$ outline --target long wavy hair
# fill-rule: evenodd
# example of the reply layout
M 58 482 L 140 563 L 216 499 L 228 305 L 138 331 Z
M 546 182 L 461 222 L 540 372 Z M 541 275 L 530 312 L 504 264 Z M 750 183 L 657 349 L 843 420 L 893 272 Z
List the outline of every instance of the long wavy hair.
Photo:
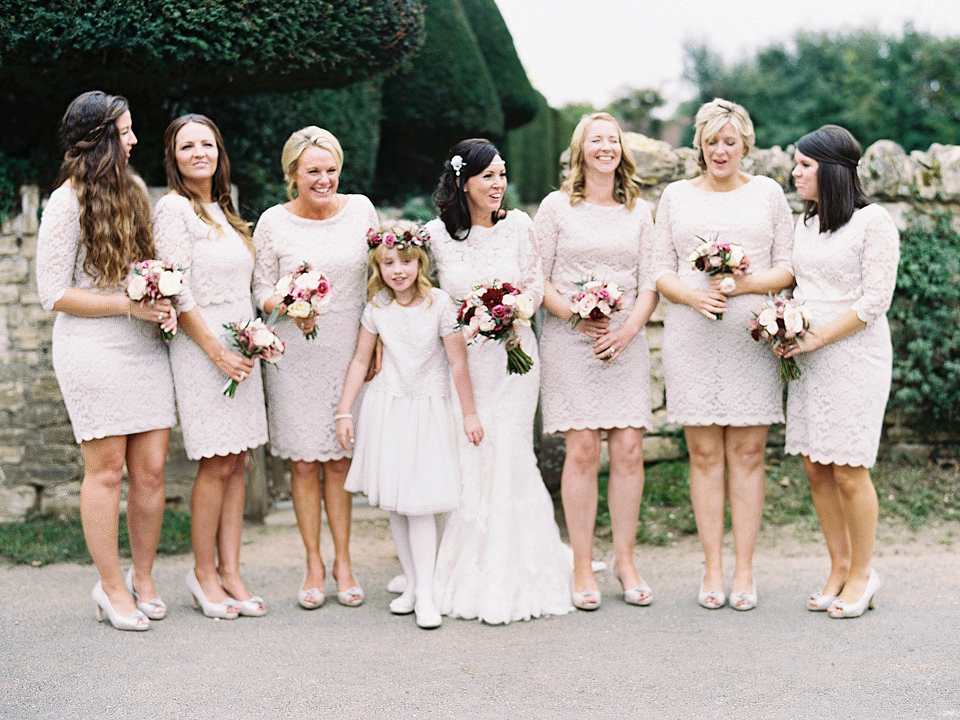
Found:
M 66 150 L 59 174 L 59 185 L 69 180 L 79 202 L 80 245 L 85 251 L 83 270 L 93 278 L 97 287 L 111 289 L 119 287 L 127 275 L 131 264 L 155 257 L 150 217 L 150 204 L 142 183 L 129 166 L 121 142 L 116 122 L 129 108 L 126 98 L 97 91 L 90 91 L 80 95 L 69 104 L 60 126 L 60 138 Z
M 428 253 L 424 248 L 408 244 L 401 249 L 397 249 L 398 256 L 403 260 L 417 259 L 419 263 L 418 274 L 415 285 L 415 293 L 420 299 L 425 300 L 428 304 L 432 302 L 430 291 L 433 285 L 430 279 L 431 269 L 431 261 Z M 381 291 L 387 291 L 393 299 L 393 292 L 386 283 L 381 275 L 379 263 L 383 260 L 390 248 L 382 244 L 368 250 L 368 285 L 367 289 L 368 301 L 374 302 Z
M 471 138 L 459 142 L 450 149 L 433 196 L 434 203 L 438 209 L 440 217 L 451 237 L 458 240 L 464 240 L 468 237 L 472 224 L 468 203 L 463 187 L 469 178 L 482 173 L 499 153 L 498 149 L 485 138 Z M 500 207 L 491 214 L 494 224 L 506 217 L 507 211 L 502 202 Z M 450 160 L 457 156 L 461 158 L 462 164 L 458 176 Z
M 613 116 L 605 112 L 596 112 L 582 117 L 573 131 L 570 144 L 570 170 L 560 188 L 569 195 L 571 205 L 576 205 L 584 200 L 585 178 L 585 161 L 583 147 L 588 127 L 594 120 L 607 120 L 615 126 L 622 157 L 615 173 L 613 194 L 616 201 L 632 211 L 640 192 L 640 187 L 633 178 L 636 169 L 636 165 L 630 153 L 624 146 L 623 135 L 619 124 Z
M 219 226 L 203 205 L 204 200 L 187 186 L 177 163 L 176 154 L 176 141 L 178 132 L 189 123 L 196 123 L 208 127 L 213 134 L 218 154 L 217 166 L 212 179 L 212 199 L 221 207 L 228 222 L 238 233 L 252 253 L 254 248 L 249 224 L 240 217 L 234 206 L 231 194 L 230 165 L 221 134 L 215 123 L 204 115 L 191 113 L 178 117 L 169 124 L 164 135 L 164 162 L 168 184 L 171 189 L 191 201 L 194 211 L 203 222 L 219 230 Z
M 817 161 L 818 165 L 817 173 L 818 201 L 807 201 L 804 216 L 804 224 L 815 215 L 819 217 L 819 233 L 837 230 L 848 222 L 856 210 L 870 204 L 861 184 L 857 171 L 861 153 L 861 146 L 849 131 L 839 125 L 826 125 L 800 138 L 795 145 L 799 152 Z

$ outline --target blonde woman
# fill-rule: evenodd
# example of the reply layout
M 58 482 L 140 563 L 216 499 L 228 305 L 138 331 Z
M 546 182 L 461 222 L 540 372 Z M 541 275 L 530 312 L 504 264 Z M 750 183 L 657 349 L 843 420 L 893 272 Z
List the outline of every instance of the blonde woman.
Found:
M 668 302 L 662 347 L 668 420 L 683 426 L 690 457 L 690 493 L 706 563 L 697 600 L 704 608 L 717 609 L 727 603 L 721 559 L 727 486 L 729 497 L 736 561 L 730 606 L 737 610 L 751 610 L 758 600 L 753 572 L 753 553 L 760 526 L 765 490 L 764 452 L 769 424 L 783 421 L 782 390 L 776 359 L 768 348 L 754 342 L 744 327 L 764 295 L 791 286 L 792 216 L 781 188 L 773 179 L 746 174 L 739 165 L 752 148 L 755 136 L 752 123 L 744 107 L 720 98 L 703 105 L 697 112 L 694 145 L 699 153 L 700 176 L 676 182 L 664 189 L 656 214 L 654 280 Z M 740 243 L 750 260 L 750 274 L 734 276 L 734 290 L 721 293 L 719 275 L 710 277 L 692 267 L 687 258 L 701 242 L 698 237 Z
M 652 592 L 635 568 L 633 553 L 644 479 L 642 440 L 644 430 L 652 428 L 649 351 L 643 329 L 659 299 L 649 274 L 654 225 L 651 214 L 633 179 L 635 164 L 622 145 L 622 133 L 615 119 L 605 112 L 583 117 L 571 138 L 571 170 L 561 189 L 545 197 L 538 210 L 534 227 L 543 261 L 546 316 L 541 337 L 542 378 L 541 397 L 545 432 L 564 434 L 566 450 L 561 482 L 564 513 L 574 557 L 573 605 L 588 611 L 600 607 L 601 595 L 591 564 L 598 496 L 597 481 L 602 437 L 606 434 L 610 457 L 608 498 L 614 541 L 613 573 L 622 586 L 624 601 L 634 605 L 650 605 Z M 571 323 L 571 298 L 580 290 L 577 284 L 590 279 L 616 284 L 623 292 L 621 309 L 609 318 L 579 320 L 575 328 Z
M 259 364 L 230 350 L 222 329 L 225 323 L 250 321 L 256 313 L 250 295 L 254 258 L 250 229 L 235 210 L 231 199 L 229 162 L 218 127 L 204 115 L 190 114 L 174 119 L 165 132 L 165 164 L 170 192 L 158 201 L 154 214 L 154 231 L 160 257 L 184 268 L 184 287 L 177 300 L 183 332 L 169 344 L 181 426 L 187 457 L 200 462 L 191 498 L 191 537 L 196 565 L 186 574 L 187 587 L 206 616 L 226 619 L 267 614 L 264 599 L 249 592 L 240 575 L 240 553 L 245 493 L 245 452 L 267 441 L 266 415 Z M 232 399 L 224 396 L 220 390 L 229 378 L 241 383 Z
M 167 352 L 156 326 L 175 331 L 177 318 L 169 299 L 150 304 L 130 301 L 123 288 L 131 264 L 156 257 L 150 223 L 150 209 L 145 187 L 129 166 L 130 152 L 137 142 L 127 101 L 122 97 L 91 90 L 72 100 L 61 122 L 61 138 L 67 149 L 60 169 L 60 185 L 52 194 L 42 216 L 37 252 L 37 287 L 43 308 L 58 312 L 53 329 L 53 366 L 85 464 L 79 505 L 85 539 L 100 578 L 91 592 L 99 620 L 105 613 L 115 629 L 141 631 L 166 615 L 166 607 L 156 591 L 151 574 L 161 528 L 165 500 L 164 469 L 170 430 L 176 421 L 172 379 Z M 118 524 L 124 465 L 130 478 L 127 512 L 133 567 L 127 578 L 136 592 L 128 592 L 118 559 Z
M 267 373 L 266 385 L 271 453 L 290 460 L 293 503 L 306 552 L 306 572 L 298 593 L 299 604 L 307 610 L 323 605 L 325 570 L 320 551 L 321 505 L 325 504 L 336 556 L 331 570 L 337 582 L 337 601 L 346 606 L 359 606 L 365 597 L 354 576 L 349 551 L 352 495 L 343 489 L 352 454 L 337 442 L 334 420 L 346 371 L 352 357 L 366 295 L 367 271 L 366 231 L 379 225 L 373 205 L 365 196 L 338 193 L 343 154 L 340 144 L 330 132 L 312 125 L 293 133 L 283 147 L 282 165 L 290 200 L 263 212 L 253 235 L 257 255 L 254 283 L 255 300 L 266 313 L 272 312 L 282 298 L 274 292 L 277 281 L 306 261 L 324 273 L 331 282 L 332 300 L 329 311 L 321 317 L 281 321 L 277 332 L 286 343 L 282 372 Z M 315 328 L 318 335 L 311 341 L 304 335 Z

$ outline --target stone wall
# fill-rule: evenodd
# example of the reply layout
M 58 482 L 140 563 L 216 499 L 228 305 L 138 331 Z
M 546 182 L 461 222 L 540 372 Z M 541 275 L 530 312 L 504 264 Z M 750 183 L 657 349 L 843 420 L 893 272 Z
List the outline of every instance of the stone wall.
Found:
M 30 510 L 75 511 L 83 465 L 51 366 L 50 342 L 54 315 L 40 308 L 35 287 L 36 241 L 41 200 L 36 187 L 22 188 L 22 209 L 16 217 L 4 219 L 0 231 L 0 521 L 21 518 Z M 949 210 L 960 220 L 960 147 L 933 144 L 927 151 L 907 153 L 890 141 L 880 141 L 866 149 L 860 172 L 867 194 L 885 206 L 902 227 L 905 213 L 915 206 Z M 678 148 L 634 134 L 627 134 L 626 145 L 636 160 L 644 198 L 654 208 L 667 183 L 697 174 L 696 157 L 691 148 Z M 272 497 L 287 492 L 282 463 L 264 460 L 262 451 L 251 455 L 248 515 L 262 517 Z M 771 176 L 783 186 L 791 206 L 798 214 L 803 206 L 791 187 L 792 153 L 776 148 L 754 150 L 742 163 L 747 172 Z M 185 458 L 177 431 L 172 437 L 167 476 L 169 501 L 173 504 L 186 504 L 196 466 Z M 647 330 L 652 355 L 654 426 L 665 426 L 664 391 L 660 359 L 663 307 L 658 307 Z M 902 455 L 922 456 L 926 441 L 895 422 L 886 431 L 887 449 Z M 676 428 L 664 428 L 645 437 L 644 450 L 647 461 L 677 457 Z M 541 439 L 543 472 L 549 486 L 556 487 L 562 460 L 561 441 L 556 438 Z

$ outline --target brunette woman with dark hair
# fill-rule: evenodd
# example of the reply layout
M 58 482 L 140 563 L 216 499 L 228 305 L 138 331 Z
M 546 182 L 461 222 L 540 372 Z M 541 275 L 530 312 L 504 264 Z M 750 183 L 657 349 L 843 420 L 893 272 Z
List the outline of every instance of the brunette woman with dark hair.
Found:
M 94 90 L 78 96 L 68 107 L 60 128 L 66 151 L 60 173 L 60 185 L 52 194 L 42 216 L 37 252 L 37 287 L 43 308 L 58 311 L 53 330 L 53 365 L 85 465 L 80 495 L 81 518 L 87 545 L 100 577 L 92 592 L 98 620 L 105 614 L 117 630 L 148 630 L 151 621 L 165 617 L 166 607 L 155 591 L 151 574 L 161 527 L 165 500 L 164 469 L 170 430 L 176 421 L 172 379 L 167 352 L 156 326 L 174 332 L 177 320 L 170 301 L 133 302 L 124 291 L 124 282 L 132 263 L 155 258 L 146 188 L 127 163 L 136 140 L 126 99 Z M 125 463 L 130 481 L 127 510 L 133 566 L 124 579 L 118 559 L 119 507 Z
M 245 452 L 267 441 L 266 411 L 259 364 L 230 350 L 221 328 L 227 323 L 248 321 L 256 317 L 251 295 L 254 255 L 250 228 L 235 211 L 231 197 L 229 162 L 218 127 L 206 115 L 190 114 L 174 119 L 165 132 L 165 164 L 170 192 L 158 201 L 154 214 L 154 232 L 160 257 L 184 269 L 184 286 L 176 301 L 184 333 L 170 343 L 170 355 L 186 455 L 200 462 L 191 498 L 191 537 L 196 564 L 186 574 L 187 587 L 206 616 L 231 620 L 239 615 L 262 616 L 267 612 L 263 599 L 250 593 L 240 576 L 239 562 L 245 493 Z M 220 390 L 229 379 L 240 383 L 233 397 L 225 397 Z
M 478 413 L 486 436 L 478 448 L 460 436 L 461 492 L 459 506 L 446 523 L 438 554 L 436 576 L 436 602 L 442 613 L 453 617 L 476 618 L 489 623 L 501 623 L 572 611 L 570 588 L 572 568 L 571 552 L 561 543 L 550 497 L 542 481 L 533 450 L 532 432 L 539 387 L 539 361 L 535 336 L 530 327 L 516 326 L 522 347 L 533 359 L 533 369 L 525 374 L 508 374 L 506 352 L 502 343 L 476 338 L 468 347 L 468 362 Z M 450 150 L 434 196 L 441 217 L 428 223 L 441 288 L 454 298 L 466 298 L 476 286 L 500 281 L 517 286 L 538 305 L 543 297 L 543 274 L 529 216 L 518 210 L 507 212 L 503 206 L 507 182 L 505 162 L 495 147 L 483 138 L 461 141 Z
M 812 318 L 810 333 L 778 349 L 782 357 L 795 357 L 803 374 L 788 385 L 786 452 L 801 455 L 810 481 L 812 496 L 830 556 L 831 570 L 824 586 L 807 599 L 807 610 L 828 612 L 832 618 L 859 617 L 872 603 L 881 582 L 872 566 L 879 502 L 868 470 L 875 462 L 891 380 L 892 348 L 886 314 L 895 288 L 899 255 L 899 234 L 888 212 L 865 197 L 857 173 L 861 147 L 844 127 L 827 125 L 797 141 L 793 174 L 799 196 L 808 202 L 805 214 L 797 222 L 792 259 L 796 280 L 795 298 L 804 302 Z

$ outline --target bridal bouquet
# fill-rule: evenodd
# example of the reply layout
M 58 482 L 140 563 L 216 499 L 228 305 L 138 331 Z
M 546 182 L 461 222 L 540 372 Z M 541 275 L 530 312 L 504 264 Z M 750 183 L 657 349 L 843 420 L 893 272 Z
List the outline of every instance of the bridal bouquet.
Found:
M 788 342 L 804 337 L 810 326 L 810 317 L 804 305 L 782 295 L 769 296 L 760 310 L 754 313 L 754 317 L 749 324 L 751 335 L 755 341 L 767 340 L 773 349 Z M 785 382 L 799 378 L 802 372 L 793 357 L 780 359 L 780 379 Z
M 129 273 L 126 290 L 128 297 L 137 302 L 145 300 L 151 303 L 157 300 L 177 295 L 181 291 L 183 280 L 183 273 L 181 268 L 152 259 L 133 264 Z M 174 333 L 161 329 L 162 336 L 168 341 L 172 339 Z
M 742 246 L 734 243 L 718 242 L 718 235 L 714 235 L 713 241 L 709 241 L 701 236 L 695 236 L 703 243 L 690 253 L 688 260 L 694 269 L 704 272 L 709 276 L 720 274 L 725 276 L 746 274 L 751 263 Z M 735 283 L 731 277 L 724 277 L 720 284 L 719 291 L 725 293 L 732 292 L 735 288 Z M 717 319 L 722 319 L 723 314 L 719 313 Z
M 272 332 L 262 319 L 257 318 L 251 321 L 227 323 L 223 325 L 229 338 L 239 353 L 245 357 L 255 359 L 260 359 L 272 364 L 276 364 L 284 352 L 285 346 L 284 342 Z M 237 381 L 231 378 L 221 392 L 228 397 L 234 397 L 238 385 Z
M 572 314 L 569 321 L 575 329 L 581 320 L 588 318 L 597 320 L 611 315 L 621 309 L 623 292 L 616 284 L 600 282 L 591 276 L 589 279 L 574 283 L 580 290 L 573 298 L 570 305 Z
M 514 327 L 515 323 L 529 325 L 534 311 L 534 305 L 532 299 L 511 284 L 495 281 L 491 286 L 477 286 L 468 298 L 462 301 L 457 318 L 458 327 L 468 326 L 477 329 L 480 335 L 502 342 L 506 346 L 508 374 L 524 374 L 532 368 L 533 363 L 531 357 L 524 352 Z
M 267 322 L 273 322 L 283 309 L 290 318 L 306 318 L 328 312 L 331 296 L 331 284 L 321 271 L 312 269 L 310 264 L 304 260 L 293 273 L 280 277 L 275 287 L 275 293 L 283 298 L 273 310 Z M 318 333 L 315 325 L 312 330 L 304 334 L 308 340 L 314 339 Z

